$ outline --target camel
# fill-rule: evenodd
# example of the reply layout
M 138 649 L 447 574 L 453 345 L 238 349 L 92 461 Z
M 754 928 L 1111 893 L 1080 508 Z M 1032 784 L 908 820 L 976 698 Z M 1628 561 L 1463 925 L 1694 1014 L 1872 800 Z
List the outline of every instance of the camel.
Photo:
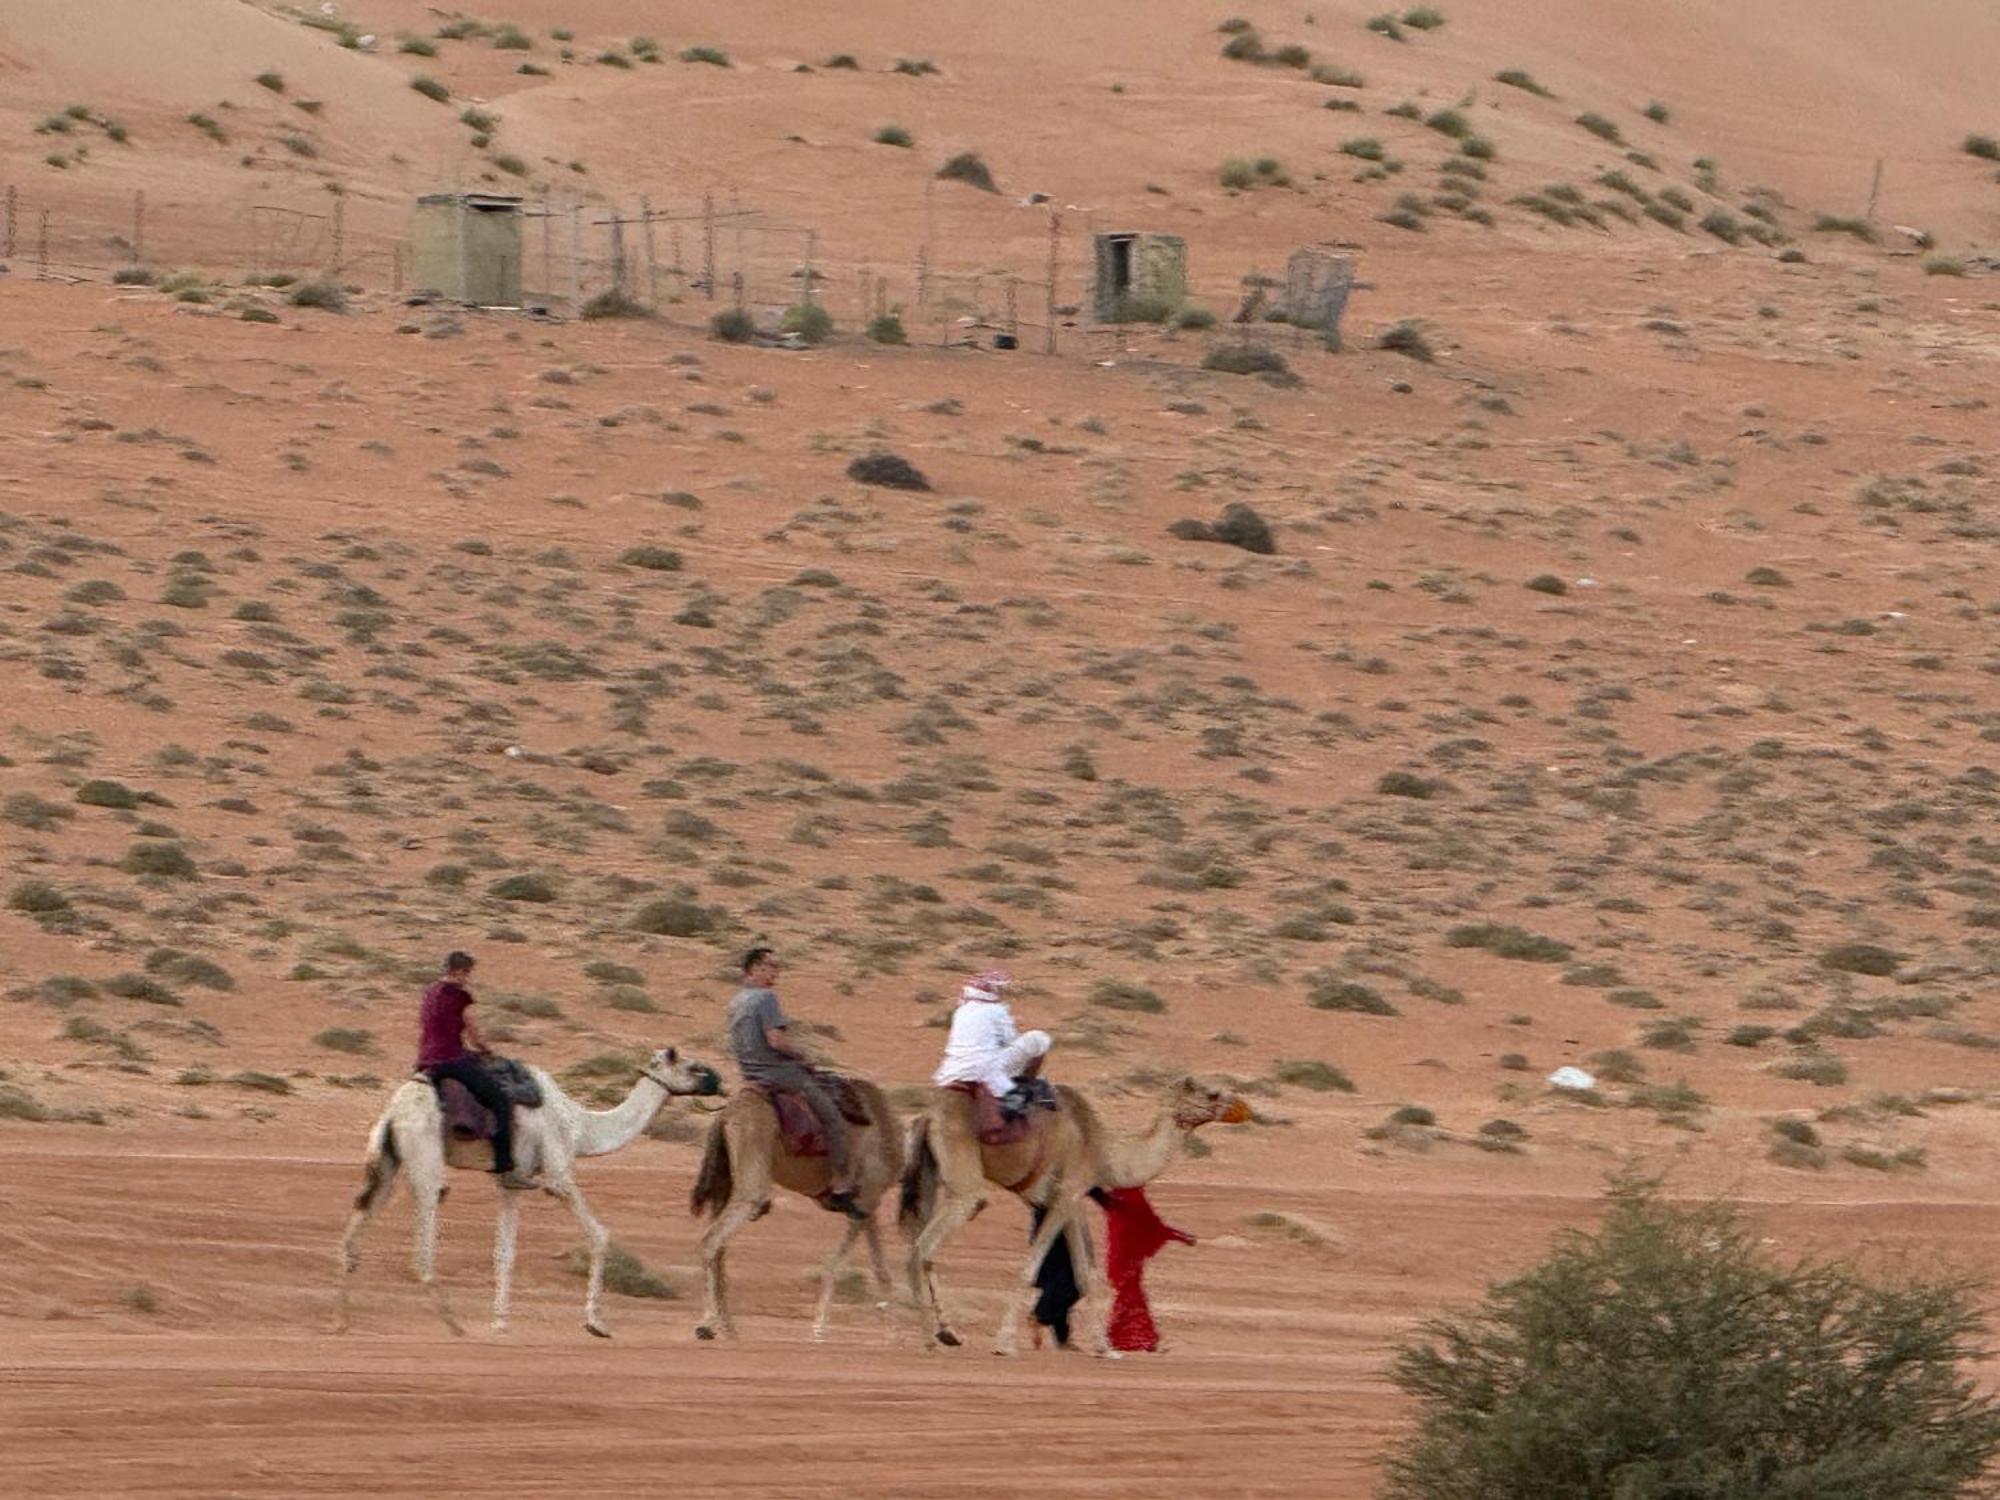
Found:
M 786 1148 L 773 1104 L 759 1092 L 740 1092 L 711 1125 L 699 1174 L 690 1196 L 691 1213 L 712 1215 L 702 1241 L 706 1289 L 704 1314 L 695 1332 L 699 1339 L 736 1335 L 726 1303 L 724 1256 L 728 1243 L 739 1230 L 768 1211 L 774 1185 L 815 1199 L 830 1187 L 829 1158 L 795 1156 Z M 813 1329 L 814 1339 L 825 1339 L 836 1278 L 857 1238 L 865 1234 L 880 1305 L 886 1309 L 891 1295 L 875 1209 L 882 1196 L 903 1174 L 903 1141 L 898 1122 L 881 1089 L 857 1078 L 851 1082 L 873 1124 L 850 1126 L 856 1172 L 855 1200 L 868 1214 L 866 1221 L 846 1220 L 844 1237 L 820 1266 L 821 1285 Z
M 1014 1355 L 1019 1315 L 1050 1245 L 1063 1234 L 1089 1305 L 1097 1313 L 1103 1288 L 1080 1207 L 1090 1188 L 1140 1186 L 1162 1173 L 1191 1131 L 1211 1122 L 1242 1123 L 1252 1117 L 1243 1099 L 1183 1077 L 1171 1090 L 1153 1126 L 1137 1137 L 1118 1137 L 1106 1129 L 1086 1097 L 1074 1088 L 1058 1087 L 1059 1108 L 1037 1113 L 1031 1133 L 1018 1143 L 995 1147 L 978 1142 L 974 1098 L 959 1090 L 937 1088 L 927 1109 L 912 1126 L 902 1181 L 901 1220 L 914 1237 L 909 1260 L 910 1290 L 938 1345 L 955 1346 L 961 1341 L 943 1320 L 934 1266 L 943 1245 L 983 1207 L 993 1185 L 1047 1211 L 1007 1305 L 996 1339 L 995 1353 Z M 1094 1329 L 1092 1352 L 1103 1354 L 1107 1347 L 1101 1314 L 1077 1325 Z
M 575 1160 L 620 1150 L 639 1136 L 670 1095 L 714 1095 L 722 1092 L 717 1072 L 669 1047 L 653 1053 L 624 1102 L 607 1111 L 590 1111 L 567 1096 L 543 1069 L 528 1067 L 542 1093 L 541 1106 L 516 1109 L 515 1153 L 524 1170 L 537 1175 L 542 1189 L 567 1203 L 585 1234 L 590 1253 L 584 1327 L 594 1336 L 610 1338 L 599 1309 L 608 1232 L 592 1215 L 573 1177 Z M 428 1288 L 437 1311 L 454 1336 L 463 1332 L 434 1273 L 437 1207 L 445 1191 L 445 1168 L 486 1171 L 492 1166 L 491 1142 L 446 1140 L 442 1110 L 433 1084 L 417 1077 L 398 1087 L 370 1134 L 362 1186 L 340 1242 L 339 1302 L 335 1330 L 344 1332 L 349 1318 L 349 1279 L 359 1263 L 358 1237 L 391 1193 L 400 1167 L 407 1173 L 415 1203 L 414 1267 L 417 1280 Z M 516 1192 L 501 1189 L 494 1245 L 495 1288 L 492 1329 L 506 1331 L 519 1211 Z

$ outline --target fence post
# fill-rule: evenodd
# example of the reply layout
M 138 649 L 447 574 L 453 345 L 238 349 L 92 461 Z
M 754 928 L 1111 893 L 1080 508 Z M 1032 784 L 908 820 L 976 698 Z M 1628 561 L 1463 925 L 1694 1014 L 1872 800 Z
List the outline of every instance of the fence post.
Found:
M 326 271 L 330 277 L 337 276 L 344 265 L 344 194 L 334 196 L 332 218 L 331 259 Z
M 804 269 L 804 281 L 801 299 L 802 305 L 811 306 L 814 302 L 815 255 L 816 249 L 816 231 L 808 230 L 806 234 L 806 245 Z
M 608 221 L 612 267 L 612 284 L 615 296 L 622 300 L 626 295 L 626 261 L 624 235 L 624 222 L 614 204 Z
M 145 257 L 144 237 L 145 219 L 145 194 L 143 190 L 135 190 L 133 205 L 132 257 L 135 264 L 143 264 Z
M 541 236 L 542 270 L 540 293 L 544 299 L 553 299 L 555 294 L 552 264 L 552 211 L 547 193 L 541 194 Z
M 37 263 L 37 279 L 45 279 L 48 271 L 49 210 L 44 209 L 39 212 L 39 229 Z
M 1057 279 L 1062 219 L 1060 210 L 1050 209 L 1050 233 L 1046 288 L 1046 324 L 1045 353 L 1053 356 L 1057 351 L 1057 318 L 1056 314 L 1057 296 Z
M 705 294 L 708 300 L 713 301 L 716 297 L 715 228 L 713 191 L 705 191 L 703 199 L 702 221 L 703 227 L 703 279 Z
M 582 301 L 582 276 L 579 208 L 573 205 L 569 213 L 569 230 L 571 267 L 570 278 L 570 303 L 572 314 L 580 310 Z
M 16 249 L 16 228 L 18 212 L 17 188 L 11 184 L 6 188 L 5 201 L 4 249 L 0 251 L 0 255 L 11 261 Z
M 659 270 L 653 226 L 653 218 L 648 197 L 641 196 L 643 242 L 648 272 L 648 305 L 656 310 L 659 303 Z

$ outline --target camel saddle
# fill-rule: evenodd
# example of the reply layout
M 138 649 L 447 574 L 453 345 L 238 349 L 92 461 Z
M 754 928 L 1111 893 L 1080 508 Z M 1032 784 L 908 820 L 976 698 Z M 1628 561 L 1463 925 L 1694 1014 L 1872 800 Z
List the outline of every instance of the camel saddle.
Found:
M 777 1117 L 780 1133 L 788 1153 L 796 1157 L 826 1157 L 830 1153 L 824 1132 L 803 1094 L 748 1080 L 745 1086 L 769 1100 Z M 864 1102 L 850 1080 L 841 1075 L 815 1070 L 815 1076 L 830 1092 L 843 1118 L 852 1125 L 865 1126 L 873 1123 Z
M 490 1140 L 497 1123 L 492 1113 L 455 1079 L 443 1078 L 435 1083 L 445 1120 L 447 1138 L 465 1141 Z M 524 1064 L 512 1058 L 488 1058 L 482 1063 L 503 1089 L 515 1107 L 538 1107 L 544 1102 L 539 1085 Z
M 975 1082 L 954 1082 L 943 1086 L 948 1089 L 966 1094 L 973 1101 L 977 1139 L 981 1145 L 998 1147 L 1016 1144 L 1027 1139 L 1034 1129 L 1034 1113 L 1036 1109 L 1054 1110 L 1059 1102 L 1052 1088 L 1039 1080 L 1031 1080 L 1030 1107 L 1017 1115 L 1009 1116 L 1002 1111 L 999 1100 L 982 1084 Z

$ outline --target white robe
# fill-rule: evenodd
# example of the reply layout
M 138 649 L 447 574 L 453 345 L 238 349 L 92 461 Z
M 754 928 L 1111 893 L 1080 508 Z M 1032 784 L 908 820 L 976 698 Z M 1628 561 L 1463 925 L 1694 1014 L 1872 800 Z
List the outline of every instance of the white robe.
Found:
M 1008 1006 L 1002 1001 L 962 1000 L 954 1013 L 944 1056 L 933 1080 L 936 1085 L 970 1082 L 983 1084 L 996 1098 L 1012 1090 L 1014 1076 L 1051 1049 L 1051 1037 L 1041 1030 L 1019 1033 Z

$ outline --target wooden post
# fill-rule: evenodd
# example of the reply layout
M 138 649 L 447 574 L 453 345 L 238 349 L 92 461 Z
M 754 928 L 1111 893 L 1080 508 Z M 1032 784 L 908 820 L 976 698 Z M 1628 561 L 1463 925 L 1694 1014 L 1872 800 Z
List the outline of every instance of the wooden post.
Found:
M 703 205 L 703 280 L 706 298 L 712 302 L 716 297 L 716 278 L 714 200 L 712 191 L 704 192 Z
M 39 229 L 37 259 L 37 279 L 46 278 L 48 268 L 49 212 L 46 208 L 39 211 Z
M 608 222 L 612 268 L 612 284 L 616 297 L 623 298 L 626 294 L 626 261 L 623 228 L 624 222 L 614 205 Z
M 144 190 L 135 190 L 133 205 L 132 256 L 135 264 L 144 264 L 145 195 Z
M 928 260 L 928 246 L 919 244 L 916 261 L 916 277 L 917 303 L 920 316 L 928 317 L 930 284 Z
M 887 316 L 889 311 L 889 307 L 887 299 L 887 276 L 876 276 L 875 281 L 875 312 L 878 317 Z
M 17 188 L 11 184 L 6 188 L 5 201 L 4 248 L 0 250 L 0 258 L 11 260 L 16 252 L 18 205 Z
M 1057 352 L 1056 314 L 1057 296 L 1057 277 L 1062 219 L 1060 211 L 1052 209 L 1050 215 L 1050 233 L 1046 288 L 1046 326 L 1045 353 L 1052 356 Z
M 744 273 L 739 269 L 733 273 L 732 281 L 734 305 L 738 311 L 745 310 L 746 303 Z
M 333 205 L 331 255 L 327 270 L 330 275 L 337 274 L 344 264 L 344 194 L 335 196 Z
M 816 247 L 816 231 L 807 230 L 804 269 L 804 284 L 801 299 L 802 305 L 811 306 L 814 302 L 815 257 Z
M 1007 280 L 1005 290 L 1005 330 L 1018 348 L 1018 309 L 1017 305 L 1018 279 L 1010 274 Z
M 403 263 L 404 247 L 400 241 L 392 247 L 392 291 L 400 299 L 404 285 L 404 267 Z
M 669 271 L 684 291 L 686 282 L 685 268 L 682 253 L 681 229 L 676 221 L 671 229 L 670 240 L 671 263 Z
M 648 305 L 657 309 L 659 302 L 659 270 L 653 226 L 653 219 L 649 198 L 641 196 L 643 242 L 648 272 Z
M 1875 220 L 1884 167 L 1883 159 L 1878 158 L 1875 163 L 1867 208 L 1863 219 L 1872 226 Z

